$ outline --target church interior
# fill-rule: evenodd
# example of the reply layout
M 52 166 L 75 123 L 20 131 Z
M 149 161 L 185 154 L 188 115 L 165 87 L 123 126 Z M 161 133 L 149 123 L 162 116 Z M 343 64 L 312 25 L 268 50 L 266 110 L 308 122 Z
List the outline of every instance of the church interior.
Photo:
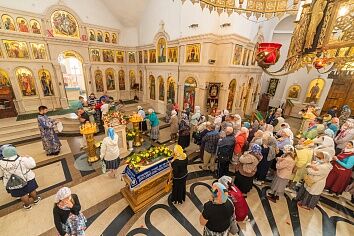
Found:
M 194 141 L 197 127 L 192 121 L 195 113 L 203 114 L 207 121 L 217 125 L 218 111 L 226 116 L 238 114 L 243 124 L 250 124 L 249 130 L 279 109 L 294 136 L 294 147 L 298 147 L 309 127 L 316 119 L 311 116 L 338 118 L 340 125 L 352 120 L 354 104 L 354 0 L 15 0 L 0 0 L 0 151 L 3 144 L 3 155 L 0 159 L 0 177 L 5 180 L 6 172 L 2 164 L 8 145 L 15 147 L 18 156 L 32 157 L 35 162 L 34 172 L 40 203 L 34 200 L 30 210 L 24 208 L 22 197 L 12 195 L 5 182 L 0 189 L 0 236 L 69 235 L 109 236 L 118 235 L 165 235 L 169 236 L 200 235 L 226 236 L 231 234 L 207 234 L 200 221 L 204 203 L 209 202 L 216 177 L 212 171 L 201 168 L 204 161 L 200 144 Z M 314 209 L 304 209 L 296 202 L 297 192 L 285 192 L 276 203 L 266 197 L 272 186 L 272 178 L 261 185 L 253 184 L 245 199 L 248 205 L 248 219 L 237 223 L 238 235 L 321 235 L 325 236 L 354 235 L 354 203 L 350 191 L 341 191 L 339 195 L 320 194 L 318 202 Z M 169 187 L 173 179 L 171 161 L 181 137 L 172 138 L 171 110 L 175 111 L 179 120 L 188 112 L 191 128 L 187 147 L 182 145 L 188 161 L 185 200 L 182 204 L 174 204 Z M 59 192 L 65 186 L 79 197 L 82 215 L 86 218 L 84 234 L 60 234 L 52 213 Z M 114 179 L 106 170 L 109 164 L 102 160 L 102 146 L 113 131 L 118 140 L 120 162 Z M 139 166 L 140 158 L 153 153 L 164 157 L 147 167 Z M 55 141 L 48 141 L 46 128 L 41 128 L 42 117 L 56 123 L 50 129 Z M 46 145 L 60 142 L 58 151 L 48 152 Z M 231 161 L 227 171 L 233 179 L 237 171 Z M 102 106 L 90 101 L 91 96 L 96 97 Z M 353 182 L 354 176 L 349 174 L 347 186 Z M 158 124 L 158 137 L 154 135 L 156 119 Z M 109 112 L 102 107 L 109 103 Z M 348 141 L 354 140 L 354 122 L 352 136 Z M 82 121 L 83 113 L 90 118 Z M 142 125 L 148 119 L 146 131 Z M 152 122 L 151 111 L 157 118 Z M 139 116 L 141 110 L 145 111 L 143 118 Z M 302 188 L 308 183 L 304 179 Z

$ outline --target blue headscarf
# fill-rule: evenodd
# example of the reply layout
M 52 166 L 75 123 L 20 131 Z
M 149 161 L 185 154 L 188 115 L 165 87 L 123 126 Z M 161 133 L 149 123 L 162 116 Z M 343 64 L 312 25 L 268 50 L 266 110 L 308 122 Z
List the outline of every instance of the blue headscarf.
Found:
M 244 121 L 243 126 L 249 129 L 251 126 L 249 122 L 245 122 Z
M 107 135 L 109 137 L 113 140 L 114 140 L 115 134 L 115 130 L 112 128 L 108 128 Z
M 251 152 L 257 155 L 262 156 L 261 150 L 262 150 L 261 146 L 257 144 L 253 144 L 251 148 Z

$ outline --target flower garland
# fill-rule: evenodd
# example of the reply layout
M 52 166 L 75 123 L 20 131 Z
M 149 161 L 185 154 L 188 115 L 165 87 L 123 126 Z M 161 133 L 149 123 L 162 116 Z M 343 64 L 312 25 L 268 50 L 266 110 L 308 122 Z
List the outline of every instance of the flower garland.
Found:
M 104 124 L 110 126 L 122 125 L 126 125 L 128 122 L 128 117 L 124 115 L 123 114 L 123 113 L 116 111 L 112 111 L 114 112 L 109 112 L 105 115 L 103 117 Z

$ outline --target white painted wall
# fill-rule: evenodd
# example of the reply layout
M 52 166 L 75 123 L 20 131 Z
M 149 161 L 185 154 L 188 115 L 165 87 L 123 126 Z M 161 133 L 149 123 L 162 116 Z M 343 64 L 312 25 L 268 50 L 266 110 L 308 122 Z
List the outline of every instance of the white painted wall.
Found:
M 127 46 L 136 46 L 138 42 L 137 33 L 137 28 L 125 28 L 101 1 L 97 0 L 62 0 L 61 2 L 66 6 L 72 9 L 81 19 L 85 23 L 91 24 L 118 29 L 121 31 L 120 45 Z M 54 5 L 58 4 L 58 0 L 0 0 L 0 6 L 12 9 L 20 10 L 38 14 L 45 14 L 46 9 Z

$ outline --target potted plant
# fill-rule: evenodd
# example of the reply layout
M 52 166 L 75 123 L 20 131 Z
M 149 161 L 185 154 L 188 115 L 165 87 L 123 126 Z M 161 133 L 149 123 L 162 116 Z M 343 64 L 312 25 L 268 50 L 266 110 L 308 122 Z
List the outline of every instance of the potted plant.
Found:
M 135 135 L 136 137 L 136 132 L 133 130 L 128 130 L 126 136 L 126 138 L 128 142 L 128 146 L 130 151 L 134 150 L 133 149 L 133 142 Z

